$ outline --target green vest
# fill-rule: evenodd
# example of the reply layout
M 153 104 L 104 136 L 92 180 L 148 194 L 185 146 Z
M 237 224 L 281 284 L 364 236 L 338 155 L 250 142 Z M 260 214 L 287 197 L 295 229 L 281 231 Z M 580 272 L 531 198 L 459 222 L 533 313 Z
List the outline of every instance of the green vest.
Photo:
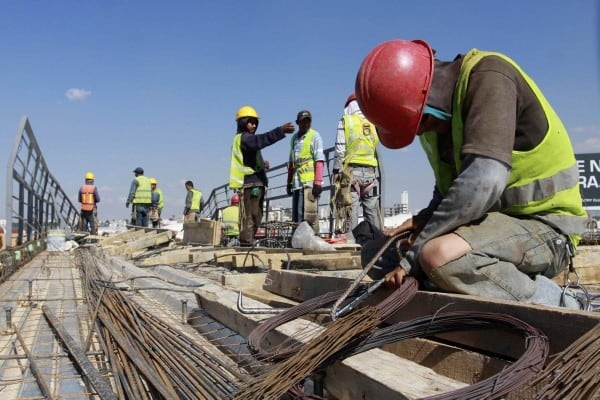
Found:
M 290 159 L 292 160 L 295 170 L 298 175 L 299 179 L 302 184 L 308 183 L 314 181 L 314 161 L 311 149 L 312 138 L 316 131 L 311 128 L 304 135 L 302 146 L 299 153 L 299 158 L 296 160 L 294 148 L 298 138 L 295 133 L 291 141 L 291 148 Z
M 378 167 L 378 162 L 375 154 L 378 143 L 379 142 L 375 126 L 363 116 L 356 114 L 343 116 L 346 145 L 346 156 L 343 164 L 353 164 L 366 165 L 374 167 Z
M 151 185 L 148 177 L 140 175 L 135 178 L 138 183 L 137 188 L 135 192 L 133 200 L 133 204 L 152 204 L 151 195 Z
M 161 189 L 157 187 L 155 190 L 159 195 L 159 197 L 158 210 L 162 210 L 164 207 L 164 200 L 163 193 Z
M 232 205 L 223 209 L 222 214 L 222 222 L 225 226 L 225 232 L 226 236 L 239 236 L 239 207 Z
M 241 148 L 241 141 L 242 133 L 238 132 L 235 136 L 233 141 L 231 155 L 231 157 L 229 187 L 234 190 L 242 188 L 244 184 L 244 177 L 248 175 L 252 175 L 256 173 L 254 169 L 244 164 L 243 155 Z M 257 151 L 257 161 L 256 165 L 262 167 L 262 161 Z
M 586 213 L 582 206 L 578 180 L 578 171 L 570 140 L 566 130 L 556 113 L 531 78 L 524 73 L 510 58 L 498 53 L 484 52 L 473 49 L 465 56 L 457 82 L 453 102 L 452 133 L 454 165 L 443 163 L 438 152 L 437 134 L 433 132 L 425 133 L 419 137 L 433 169 L 437 186 L 443 196 L 447 193 L 454 179 L 461 172 L 461 163 L 460 159 L 463 136 L 462 106 L 467 90 L 470 71 L 483 57 L 495 55 L 512 64 L 524 78 L 540 102 L 548 121 L 548 131 L 543 141 L 530 151 L 512 151 L 512 167 L 508 182 L 500 200 L 500 211 L 510 215 L 534 215 L 570 237 L 575 246 L 579 241 L 580 235 L 585 230 Z
M 196 212 L 200 211 L 200 207 L 202 198 L 202 193 L 198 190 L 193 188 L 191 189 L 192 193 L 192 197 L 191 202 L 190 211 L 196 211 Z

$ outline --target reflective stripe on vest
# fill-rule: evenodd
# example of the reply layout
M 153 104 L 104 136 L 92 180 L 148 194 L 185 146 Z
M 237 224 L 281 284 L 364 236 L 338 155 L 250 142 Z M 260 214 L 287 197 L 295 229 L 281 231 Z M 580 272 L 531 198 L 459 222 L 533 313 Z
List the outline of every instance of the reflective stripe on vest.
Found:
M 192 193 L 192 197 L 191 202 L 190 211 L 200 211 L 201 200 L 202 198 L 202 194 L 199 190 L 191 188 Z
M 375 153 L 378 142 L 378 138 L 375 126 L 363 116 L 359 114 L 343 115 L 346 146 L 346 157 L 344 161 L 345 164 L 356 164 L 377 167 L 378 163 Z
M 230 206 L 223 209 L 222 214 L 222 223 L 226 225 L 225 232 L 226 236 L 239 236 L 239 206 Z
M 138 181 L 138 185 L 134 195 L 133 204 L 151 204 L 151 187 L 150 180 L 145 176 L 141 175 L 134 178 Z
M 298 158 L 296 160 L 295 151 L 295 145 L 298 140 L 297 134 L 294 135 L 291 142 L 291 157 L 294 167 L 299 179 L 302 184 L 308 183 L 314 181 L 314 161 L 311 149 L 312 139 L 315 133 L 315 129 L 310 128 L 304 135 Z
M 467 90 L 470 71 L 483 57 L 494 55 L 510 63 L 523 77 L 537 98 L 545 113 L 548 123 L 548 130 L 544 139 L 535 148 L 528 151 L 512 151 L 512 168 L 506 188 L 500 199 L 500 211 L 510 215 L 533 215 L 570 236 L 573 242 L 577 244 L 585 228 L 586 216 L 579 190 L 577 166 L 571 143 L 566 130 L 556 113 L 531 78 L 524 73 L 511 59 L 499 53 L 483 52 L 473 49 L 463 59 L 453 102 L 453 110 L 462 110 L 463 103 Z M 437 134 L 430 132 L 420 135 L 420 140 L 433 168 L 438 188 L 443 195 L 447 193 L 454 179 L 461 171 L 460 157 L 463 140 L 463 127 L 462 112 L 454 111 L 452 121 L 452 138 L 454 149 L 454 166 L 441 161 L 438 151 Z
M 94 185 L 86 184 L 81 187 L 81 211 L 91 211 L 94 209 L 95 203 L 94 191 L 95 187 Z
M 253 175 L 256 171 L 252 168 L 244 164 L 241 143 L 242 133 L 238 132 L 235 136 L 233 141 L 231 155 L 231 157 L 229 187 L 233 189 L 239 189 L 243 187 L 244 183 L 244 177 L 248 175 Z M 258 152 L 257 153 L 257 166 L 262 165 Z

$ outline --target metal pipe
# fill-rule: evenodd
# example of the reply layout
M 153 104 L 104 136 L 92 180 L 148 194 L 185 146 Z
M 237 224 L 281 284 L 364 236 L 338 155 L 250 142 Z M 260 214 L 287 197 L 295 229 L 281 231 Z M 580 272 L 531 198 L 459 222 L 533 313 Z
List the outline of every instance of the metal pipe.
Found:
M 11 331 L 12 325 L 12 316 L 11 312 L 12 310 L 12 306 L 11 308 L 10 306 L 5 308 L 6 316 L 6 329 L 7 331 Z
M 187 310 L 187 306 L 188 300 L 186 299 L 181 299 L 182 309 L 181 323 L 186 324 Z

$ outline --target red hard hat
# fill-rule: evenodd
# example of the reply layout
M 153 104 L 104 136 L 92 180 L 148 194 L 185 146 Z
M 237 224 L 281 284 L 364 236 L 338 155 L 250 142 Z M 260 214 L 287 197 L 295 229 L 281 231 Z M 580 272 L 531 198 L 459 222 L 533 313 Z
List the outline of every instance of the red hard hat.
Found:
M 434 59 L 432 50 L 427 42 L 420 40 L 409 41 L 401 40 L 393 40 L 377 45 L 364 59 L 357 75 L 355 86 L 355 91 L 359 105 L 365 116 L 376 125 L 380 141 L 385 147 L 395 149 L 405 147 L 413 141 L 419 127 L 433 76 L 433 63 Z
M 237 193 L 233 195 L 231 199 L 231 205 L 238 205 L 239 203 L 239 197 Z
M 345 103 L 344 108 L 348 106 L 350 102 L 357 99 L 356 95 L 353 91 L 348 97 Z

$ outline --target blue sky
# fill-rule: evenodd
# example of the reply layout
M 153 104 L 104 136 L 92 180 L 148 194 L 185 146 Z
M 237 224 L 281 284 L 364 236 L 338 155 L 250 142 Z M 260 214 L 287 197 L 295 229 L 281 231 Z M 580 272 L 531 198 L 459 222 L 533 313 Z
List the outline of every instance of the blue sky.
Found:
M 184 182 L 190 178 L 207 196 L 212 188 L 227 182 L 231 140 L 235 131 L 234 115 L 239 106 L 252 104 L 261 116 L 259 133 L 295 119 L 296 112 L 305 108 L 313 113 L 313 127 L 320 132 L 327 148 L 334 144 L 336 126 L 346 97 L 353 89 L 356 73 L 364 57 L 378 43 L 395 38 L 428 40 L 441 59 L 449 59 L 472 48 L 504 52 L 518 62 L 539 85 L 569 130 L 576 152 L 600 152 L 599 2 L 590 0 L 418 1 L 250 1 L 22 1 L 2 1 L 0 28 L 0 165 L 6 165 L 21 117 L 27 115 L 50 170 L 74 201 L 86 171 L 94 171 L 102 200 L 98 210 L 101 219 L 127 218 L 125 201 L 135 166 L 143 166 L 147 175 L 156 177 L 167 201 L 165 215 L 181 214 L 185 196 Z M 386 177 L 385 206 L 399 202 L 401 191 L 408 191 L 411 212 L 427 205 L 434 182 L 417 141 L 404 150 L 381 150 Z M 287 160 L 289 142 L 284 140 L 262 151 L 274 166 Z M 0 191 L 0 218 L 5 217 L 5 190 Z M 0 175 L 0 188 L 6 186 L 6 172 Z

